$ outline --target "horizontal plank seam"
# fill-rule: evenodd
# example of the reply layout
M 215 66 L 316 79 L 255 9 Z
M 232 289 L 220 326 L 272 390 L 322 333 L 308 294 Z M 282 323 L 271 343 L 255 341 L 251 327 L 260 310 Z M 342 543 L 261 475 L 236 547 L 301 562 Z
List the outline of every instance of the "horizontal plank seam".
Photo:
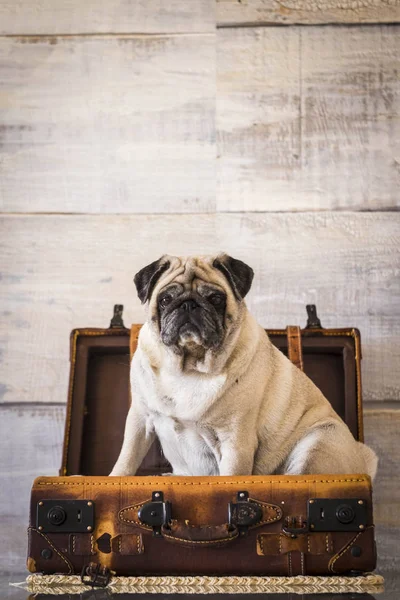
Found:
M 9 408 L 24 408 L 28 409 L 44 407 L 66 407 L 66 402 L 14 402 L 0 401 L 0 409 L 4 407 Z
M 129 39 L 153 38 L 180 37 L 215 36 L 215 31 L 193 32 L 161 32 L 153 33 L 131 32 L 120 33 L 114 32 L 107 32 L 63 33 L 40 33 L 42 34 L 26 33 L 0 34 L 0 39 L 5 38 L 30 40 L 45 40 L 57 38 L 63 39 L 86 38 L 108 38 L 112 39 L 116 38 Z
M 376 411 L 379 412 L 383 410 L 389 411 L 392 410 L 398 410 L 400 407 L 400 400 L 363 400 L 364 412 L 368 409 L 368 412 Z
M 356 21 L 347 23 L 339 21 L 329 21 L 318 23 L 312 23 L 296 22 L 294 19 L 287 23 L 269 22 L 268 21 L 262 22 L 257 22 L 229 23 L 217 23 L 216 29 L 229 29 L 252 28 L 258 28 L 275 27 L 279 28 L 298 27 L 312 28 L 321 27 L 330 27 L 334 26 L 339 27 L 354 28 L 365 27 L 369 26 L 374 27 L 381 25 L 388 26 L 398 26 L 400 22 L 400 17 L 398 21 L 377 21 L 373 20 L 369 21 Z M 308 11 L 310 15 L 315 14 L 314 12 Z M 308 10 L 303 9 L 301 12 L 305 13 Z M 347 12 L 351 12 L 349 8 Z
M 4 212 L 0 211 L 0 217 L 21 217 L 54 216 L 67 217 L 71 216 L 90 217 L 112 217 L 121 216 L 125 217 L 174 216 L 180 216 L 185 217 L 190 216 L 194 216 L 198 217 L 203 216 L 233 215 L 233 214 L 245 216 L 250 215 L 267 215 L 278 214 L 285 215 L 310 214 L 315 215 L 319 213 L 324 215 L 328 214 L 355 215 L 362 213 L 369 213 L 373 214 L 380 213 L 400 213 L 400 206 L 398 207 L 385 207 L 381 209 L 371 210 L 359 209 L 361 210 L 351 210 L 347 209 L 339 210 L 325 209 L 294 211 L 289 210 L 281 211 L 276 210 L 272 211 L 224 211 L 202 212 L 117 212 L 110 213 L 106 212 L 9 212 Z

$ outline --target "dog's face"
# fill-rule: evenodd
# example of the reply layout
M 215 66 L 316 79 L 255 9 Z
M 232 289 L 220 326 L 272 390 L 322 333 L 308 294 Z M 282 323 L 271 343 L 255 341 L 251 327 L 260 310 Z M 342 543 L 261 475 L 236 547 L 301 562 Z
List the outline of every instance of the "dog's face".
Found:
M 148 302 L 150 323 L 158 332 L 161 342 L 176 352 L 195 351 L 200 348 L 206 350 L 210 349 L 217 350 L 222 347 L 228 333 L 237 325 L 241 312 L 242 301 L 250 288 L 253 276 L 253 270 L 244 263 L 225 254 L 221 254 L 215 257 L 176 257 L 165 255 L 158 260 L 145 267 L 135 275 L 135 282 L 140 300 L 144 303 Z

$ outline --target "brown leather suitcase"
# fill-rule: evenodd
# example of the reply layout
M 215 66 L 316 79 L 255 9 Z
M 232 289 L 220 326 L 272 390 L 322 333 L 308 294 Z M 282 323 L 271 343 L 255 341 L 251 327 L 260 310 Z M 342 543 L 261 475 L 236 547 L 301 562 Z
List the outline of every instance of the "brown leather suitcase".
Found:
M 75 329 L 71 335 L 71 370 L 63 456 L 60 477 L 39 477 L 33 484 L 30 515 L 28 558 L 28 569 L 32 572 L 55 573 L 84 573 L 85 580 L 104 584 L 111 570 L 120 575 L 278 575 L 359 573 L 374 570 L 376 562 L 370 478 L 364 474 L 350 475 L 212 477 L 160 477 L 170 469 L 157 443 L 149 450 L 136 477 L 108 478 L 121 448 L 125 420 L 130 401 L 129 388 L 130 351 L 134 351 L 140 327 L 125 328 L 122 321 L 122 307 L 117 304 L 109 329 Z M 348 425 L 356 439 L 363 441 L 362 414 L 360 333 L 355 329 L 322 329 L 314 306 L 308 306 L 308 325 L 305 329 L 267 330 L 272 342 L 310 376 Z

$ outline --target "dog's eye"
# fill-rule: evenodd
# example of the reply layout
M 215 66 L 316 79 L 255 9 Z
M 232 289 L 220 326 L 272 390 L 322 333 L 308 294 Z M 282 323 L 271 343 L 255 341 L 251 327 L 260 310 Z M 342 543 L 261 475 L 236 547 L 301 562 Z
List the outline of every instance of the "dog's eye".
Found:
M 215 306 L 220 306 L 222 305 L 224 301 L 224 297 L 220 294 L 211 294 L 208 298 L 209 301 Z
M 159 301 L 159 305 L 163 308 L 165 308 L 172 300 L 172 296 L 168 294 L 167 294 L 160 298 Z

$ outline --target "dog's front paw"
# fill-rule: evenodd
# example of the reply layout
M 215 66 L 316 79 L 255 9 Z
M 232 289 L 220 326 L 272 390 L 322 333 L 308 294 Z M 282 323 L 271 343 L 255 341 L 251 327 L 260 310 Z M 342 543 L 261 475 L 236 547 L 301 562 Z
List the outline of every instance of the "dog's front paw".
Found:
M 118 467 L 114 467 L 109 475 L 110 476 L 121 476 L 121 477 L 130 475 L 133 473 L 131 473 L 127 470 L 123 468 Z

